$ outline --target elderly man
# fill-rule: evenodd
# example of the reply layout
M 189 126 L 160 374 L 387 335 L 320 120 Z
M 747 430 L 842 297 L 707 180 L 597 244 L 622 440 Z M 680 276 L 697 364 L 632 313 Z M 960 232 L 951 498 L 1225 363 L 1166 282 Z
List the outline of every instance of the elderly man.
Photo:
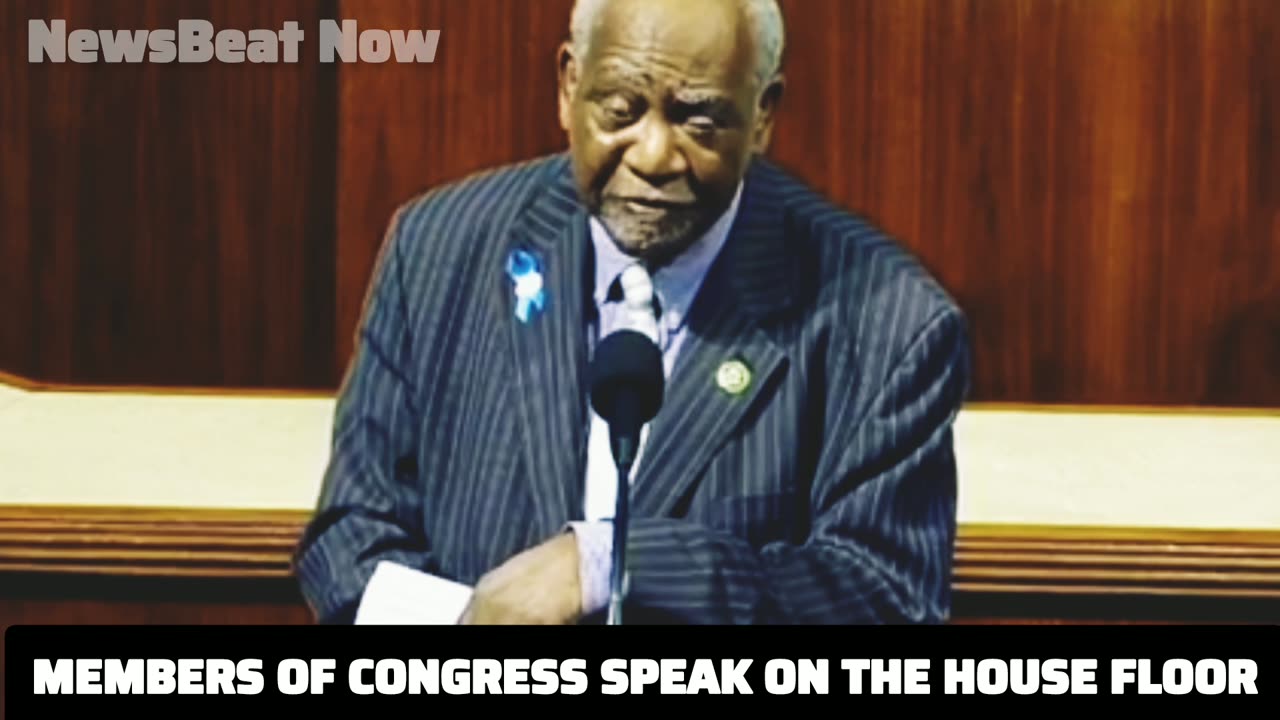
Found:
M 376 564 L 384 559 L 475 587 L 463 623 L 573 624 L 598 621 L 608 601 L 615 475 L 606 426 L 589 403 L 587 373 L 595 344 L 624 322 L 623 272 L 639 273 L 652 285 L 653 325 L 667 375 L 664 406 L 645 430 L 628 502 L 626 621 L 678 623 L 923 623 L 948 619 L 957 483 L 951 428 L 969 379 L 967 330 L 953 301 L 912 257 L 866 222 L 828 202 L 763 158 L 782 94 L 783 23 L 775 0 L 580 0 L 571 21 L 572 41 L 559 50 L 561 124 L 569 136 L 570 153 L 502 168 L 434 190 L 403 207 L 391 224 L 365 306 L 357 350 L 337 405 L 331 459 L 317 512 L 298 548 L 295 572 L 320 622 L 350 622 Z

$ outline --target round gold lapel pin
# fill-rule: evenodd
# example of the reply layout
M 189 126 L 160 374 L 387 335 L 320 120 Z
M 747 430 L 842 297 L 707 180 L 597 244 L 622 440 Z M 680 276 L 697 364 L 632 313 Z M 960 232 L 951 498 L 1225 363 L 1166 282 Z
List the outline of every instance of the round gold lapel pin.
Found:
M 731 395 L 740 395 L 749 388 L 752 377 L 750 369 L 744 362 L 735 359 L 721 364 L 717 370 L 716 379 L 718 386 L 725 392 Z

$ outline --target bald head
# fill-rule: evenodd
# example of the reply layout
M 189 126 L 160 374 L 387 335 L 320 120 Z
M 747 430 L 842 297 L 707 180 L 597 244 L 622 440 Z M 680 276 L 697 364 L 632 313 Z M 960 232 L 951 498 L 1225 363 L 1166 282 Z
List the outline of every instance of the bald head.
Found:
M 782 41 L 772 39 L 772 27 L 781 30 L 781 20 L 769 21 L 776 0 L 579 0 L 573 19 L 573 40 L 560 49 L 560 118 L 569 137 L 580 194 L 592 212 L 601 219 L 622 251 L 661 264 L 688 247 L 727 209 L 754 153 L 763 151 L 771 133 L 774 109 L 783 88 L 776 61 Z
M 728 13 L 732 14 L 734 23 L 742 23 L 751 37 L 754 53 L 752 64 L 758 85 L 764 87 L 780 69 L 785 46 L 785 23 L 777 0 L 684 0 L 681 4 L 697 15 L 704 11 L 722 18 Z M 633 0 L 575 0 L 570 27 L 574 47 L 579 57 L 586 57 L 590 52 L 593 33 L 605 19 L 611 7 Z M 650 0 L 651 5 L 667 0 Z M 708 26 L 704 25 L 697 29 L 705 30 Z

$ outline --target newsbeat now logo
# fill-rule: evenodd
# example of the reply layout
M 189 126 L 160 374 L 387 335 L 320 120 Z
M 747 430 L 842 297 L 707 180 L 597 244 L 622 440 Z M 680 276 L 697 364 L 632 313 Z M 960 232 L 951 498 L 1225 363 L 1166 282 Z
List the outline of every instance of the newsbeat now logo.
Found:
M 215 60 L 224 63 L 297 63 L 305 36 L 297 21 L 285 21 L 280 29 L 252 29 L 247 32 L 237 29 L 216 30 L 210 21 L 198 19 L 180 19 L 176 28 L 130 30 L 76 29 L 68 33 L 65 20 L 31 19 L 29 23 L 28 62 L 125 63 L 205 63 Z M 355 20 L 322 20 L 319 25 L 319 58 L 321 62 L 416 63 L 434 63 L 440 30 L 405 30 L 359 29 Z

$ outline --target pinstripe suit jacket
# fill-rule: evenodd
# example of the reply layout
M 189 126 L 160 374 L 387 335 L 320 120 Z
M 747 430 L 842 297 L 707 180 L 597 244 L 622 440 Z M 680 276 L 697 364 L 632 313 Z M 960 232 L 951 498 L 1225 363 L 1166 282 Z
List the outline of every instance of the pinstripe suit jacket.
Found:
M 634 481 L 628 553 L 630 622 L 713 623 L 909 623 L 946 621 L 950 607 L 950 573 L 956 525 L 956 471 L 951 428 L 969 381 L 968 330 L 955 304 L 915 259 L 866 222 L 837 208 L 763 159 L 748 171 L 739 216 L 689 315 L 687 339 Z M 567 155 L 556 155 L 478 175 L 430 192 L 401 208 L 389 228 L 365 304 L 354 358 L 338 395 L 331 456 L 315 516 L 300 542 L 293 563 L 305 597 L 321 623 L 349 622 L 375 564 L 385 558 L 469 584 L 514 554 L 547 539 L 581 516 L 589 414 L 584 379 L 589 360 L 586 328 L 593 274 L 587 215 L 575 197 Z M 550 302 L 529 324 L 518 321 L 505 260 L 516 247 L 534 253 L 542 267 Z M 746 362 L 755 376 L 747 392 L 732 397 L 714 382 L 717 366 L 734 357 Z

